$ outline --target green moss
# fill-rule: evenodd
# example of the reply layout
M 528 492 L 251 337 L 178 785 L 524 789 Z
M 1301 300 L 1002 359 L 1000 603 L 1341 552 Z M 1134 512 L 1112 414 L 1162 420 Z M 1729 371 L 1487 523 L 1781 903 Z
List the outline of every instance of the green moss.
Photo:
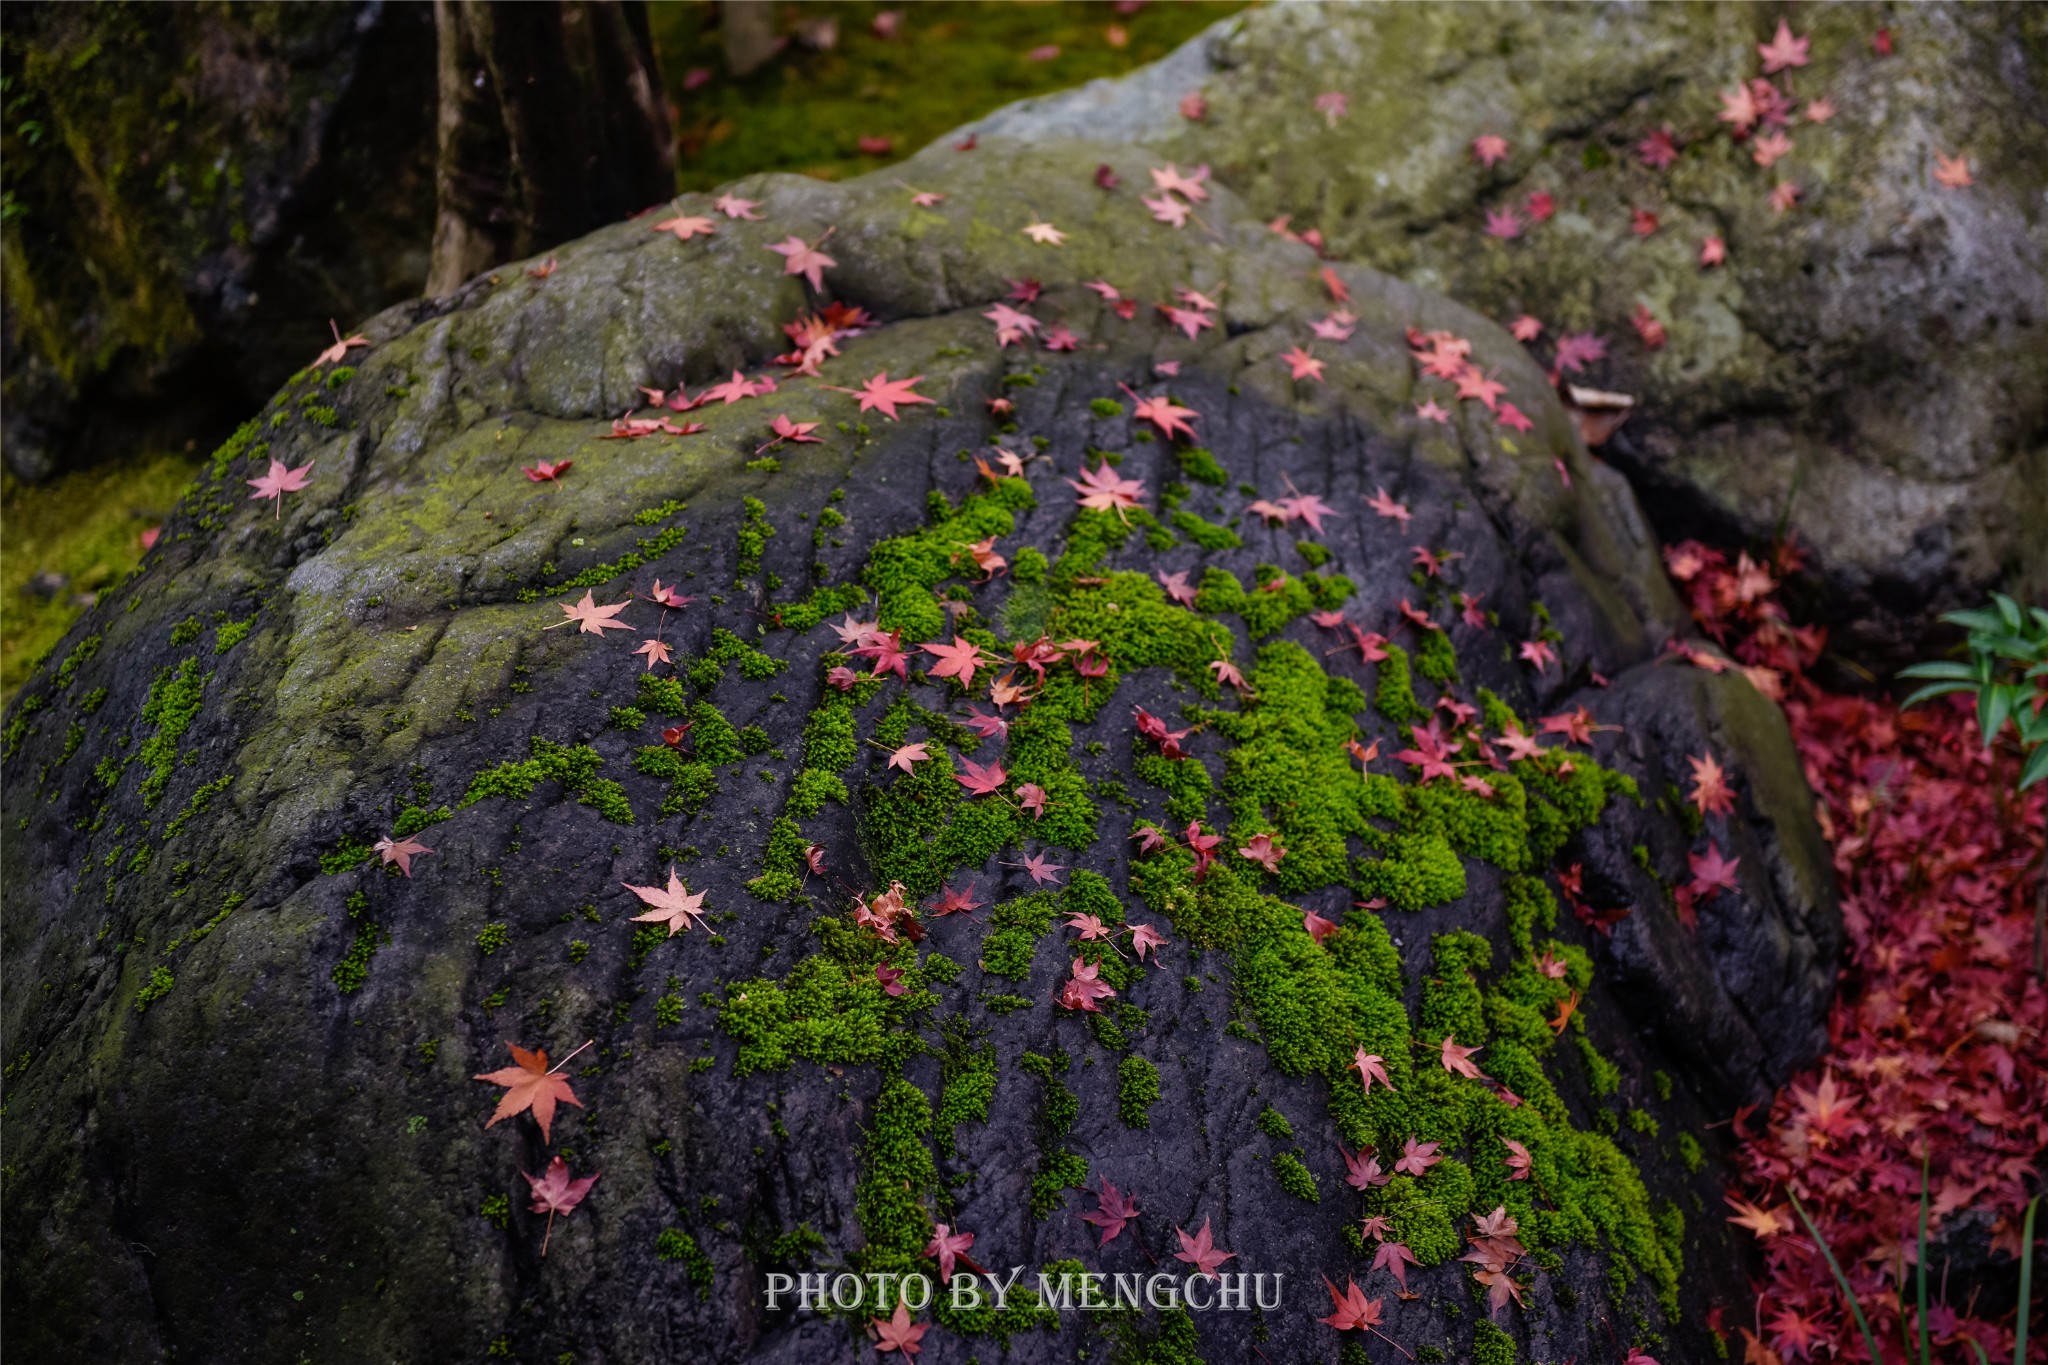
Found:
M 746 883 L 748 892 L 756 898 L 766 901 L 798 902 L 803 899 L 804 880 L 808 867 L 804 851 L 808 843 L 794 821 L 785 816 L 774 820 L 763 861 L 761 874 Z
M 509 944 L 509 930 L 504 922 L 493 922 L 486 925 L 478 934 L 475 940 L 476 945 L 487 957 Z
M 860 584 L 848 583 L 830 587 L 819 587 L 801 602 L 781 605 L 771 608 L 768 618 L 773 626 L 801 633 L 811 629 L 832 616 L 852 612 L 866 603 L 868 593 Z
M 710 1288 L 714 1278 L 714 1265 L 688 1232 L 673 1227 L 662 1230 L 655 1241 L 656 1258 L 664 1262 L 682 1262 L 687 1278 L 701 1298 Z
M 1273 1156 L 1272 1165 L 1275 1175 L 1284 1190 L 1298 1199 L 1311 1203 L 1320 1202 L 1320 1191 L 1314 1176 L 1293 1152 L 1283 1152 Z
M 1403 726 L 1427 721 L 1430 711 L 1416 700 L 1413 690 L 1408 654 L 1399 645 L 1385 645 L 1387 657 L 1378 663 L 1374 703 L 1380 714 L 1392 723 Z
M 150 970 L 148 979 L 136 996 L 135 1008 L 138 1013 L 146 1011 L 150 1005 L 168 995 L 175 986 L 175 978 L 169 970 L 161 965 L 154 965 Z
M 1513 1339 L 1507 1333 L 1490 1321 L 1482 1321 L 1476 1324 L 1471 1352 L 1472 1365 L 1515 1365 L 1517 1354 Z
M 190 644 L 198 638 L 204 628 L 198 616 L 191 616 L 175 624 L 169 634 L 169 641 L 172 647 L 177 648 Z
M 665 528 L 654 536 L 636 540 L 636 549 L 623 554 L 615 561 L 593 565 L 568 578 L 547 586 L 546 592 L 553 593 L 599 587 L 662 557 L 680 545 L 687 535 L 687 527 L 676 526 Z
M 1044 1098 L 1041 1114 L 1044 1134 L 1051 1138 L 1061 1137 L 1071 1130 L 1079 1111 L 1079 1098 L 1058 1078 L 1071 1067 L 1071 1060 L 1065 1052 L 1056 1050 L 1048 1056 L 1025 1050 L 1018 1063 L 1024 1071 L 1040 1078 L 1044 1085 Z
M 637 731 L 646 724 L 646 713 L 638 707 L 626 706 L 616 706 L 609 709 L 608 722 L 611 728 L 627 732 Z
M 1521 955 L 1534 954 L 1533 937 L 1535 932 L 1550 933 L 1555 927 L 1558 908 L 1554 897 L 1547 886 L 1538 878 L 1514 875 L 1503 882 L 1505 909 L 1511 943 Z
M 636 752 L 633 765 L 635 771 L 665 781 L 668 785 L 660 813 L 665 818 L 679 813 L 693 814 L 720 788 L 714 768 L 708 763 L 689 758 L 667 745 L 643 746 Z
M 1295 542 L 1297 553 L 1313 568 L 1321 568 L 1333 557 L 1332 552 L 1325 546 L 1312 540 L 1302 539 Z
M 324 875 L 337 875 L 351 870 L 376 857 L 375 849 L 348 836 L 344 836 L 332 851 L 321 856 L 320 865 Z
M 157 727 L 138 750 L 138 758 L 146 770 L 141 789 L 145 807 L 154 807 L 170 781 L 177 758 L 177 744 L 201 709 L 203 688 L 212 675 L 199 676 L 196 660 L 188 658 L 178 665 L 163 669 L 153 681 L 142 711 L 142 720 Z
M 403 839 L 429 827 L 452 818 L 452 811 L 446 805 L 436 808 L 429 808 L 423 805 L 409 805 L 401 808 L 393 823 L 392 838 Z
M 800 1058 L 831 1065 L 874 1064 L 893 1069 L 924 1046 L 905 1026 L 911 1014 L 931 1008 L 937 998 L 926 988 L 910 944 L 887 944 L 841 917 L 816 921 L 811 930 L 819 939 L 819 951 L 801 961 L 780 981 L 762 978 L 730 983 L 720 1007 L 720 1026 L 740 1045 L 734 1073 L 784 1069 Z M 889 997 L 876 977 L 875 967 L 886 962 L 904 969 L 905 995 Z
M 880 541 L 870 552 L 862 577 L 878 596 L 878 621 L 883 630 L 901 630 L 906 642 L 941 638 L 946 622 L 932 590 L 956 572 L 955 558 L 960 546 L 993 536 L 1009 535 L 1014 529 L 1013 513 L 1036 505 L 1028 484 L 1020 479 L 1003 479 L 990 492 L 968 496 L 959 508 L 917 532 Z
M 1028 1204 L 1034 1218 L 1044 1219 L 1060 1206 L 1065 1190 L 1085 1188 L 1089 1171 L 1088 1162 L 1078 1154 L 1064 1148 L 1046 1151 L 1040 1168 L 1032 1177 Z
M 1705 1155 L 1702 1146 L 1692 1134 L 1682 1132 L 1677 1135 L 1675 1142 L 1680 1158 L 1688 1173 L 1696 1175 L 1702 1170 L 1705 1162 Z
M 1213 551 L 1240 548 L 1243 543 L 1237 533 L 1228 527 L 1212 523 L 1190 511 L 1176 510 L 1168 517 L 1171 524 L 1195 544 L 1204 549 Z
M 216 655 L 225 654 L 249 634 L 255 622 L 255 616 L 240 621 L 224 623 L 217 628 L 214 649 Z
M 1441 630 L 1424 630 L 1414 658 L 1415 668 L 1425 677 L 1441 686 L 1447 687 L 1459 681 L 1458 663 L 1455 650 L 1447 633 Z
M 226 790 L 235 780 L 233 774 L 226 774 L 216 780 L 202 785 L 193 792 L 176 816 L 166 822 L 162 832 L 162 839 L 167 842 L 181 832 L 191 819 L 203 812 L 210 805 L 213 798 Z
M 90 634 L 80 639 L 66 655 L 59 665 L 52 679 L 53 686 L 59 690 L 68 689 L 80 668 L 97 655 L 102 637 L 97 634 Z
M 524 801 L 542 781 L 553 781 L 611 823 L 633 825 L 634 815 L 621 787 L 615 782 L 595 776 L 605 760 L 588 745 L 559 745 L 535 735 L 530 740 L 531 759 L 520 762 L 507 762 L 474 776 L 456 807 L 465 808 L 491 796 Z
M 1197 590 L 1196 608 L 1208 614 L 1237 614 L 1244 620 L 1248 632 L 1254 639 L 1276 632 L 1298 617 L 1314 610 L 1333 610 L 1352 594 L 1354 586 L 1345 576 L 1324 577 L 1312 572 L 1293 578 L 1272 564 L 1255 566 L 1255 587 L 1248 593 L 1238 579 L 1226 570 L 1212 566 L 1204 571 Z
M 937 1118 L 937 1142 L 941 1151 L 951 1154 L 954 1150 L 954 1128 L 965 1122 L 986 1123 L 994 1096 L 998 1074 L 997 1054 L 993 1044 L 971 1045 L 963 1030 L 956 1029 L 948 1033 L 942 1057 L 942 1089 Z
M 1573 1037 L 1573 1041 L 1586 1066 L 1590 1088 L 1596 1096 L 1604 1097 L 1618 1092 L 1621 1078 L 1619 1068 L 1605 1058 L 1588 1038 L 1580 1034 Z
M 638 705 L 645 710 L 673 718 L 680 718 L 688 713 L 690 704 L 687 693 L 679 679 L 669 676 L 658 676 L 644 671 L 637 679 Z
M 1263 1109 L 1255 1119 L 1257 1126 L 1268 1135 L 1281 1140 L 1292 1140 L 1295 1131 L 1288 1119 L 1277 1110 L 1269 1105 Z
M 885 1083 L 875 1101 L 872 1121 L 867 1133 L 855 1193 L 855 1215 L 865 1241 L 857 1260 L 863 1272 L 905 1272 L 915 1269 L 932 1234 L 927 1201 L 938 1183 L 928 1138 L 933 1124 L 931 1106 L 922 1091 L 899 1077 Z
M 1177 449 L 1176 455 L 1183 473 L 1194 481 L 1220 488 L 1226 486 L 1230 477 L 1208 448 L 1196 446 Z
M 1118 1114 L 1123 1123 L 1130 1128 L 1149 1128 L 1149 1109 L 1160 1097 L 1160 1076 L 1155 1065 L 1142 1057 L 1126 1056 L 1119 1065 L 1118 1090 Z
M 738 732 L 718 709 L 707 700 L 699 699 L 690 707 L 691 740 L 697 760 L 715 766 L 725 766 L 741 762 L 745 756 Z

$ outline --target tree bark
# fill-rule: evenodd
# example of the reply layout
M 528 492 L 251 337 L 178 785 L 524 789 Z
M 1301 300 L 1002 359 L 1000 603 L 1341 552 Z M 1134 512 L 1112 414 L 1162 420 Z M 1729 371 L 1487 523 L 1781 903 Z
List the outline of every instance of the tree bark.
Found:
M 441 296 L 492 265 L 535 253 L 669 198 L 674 193 L 674 140 L 644 6 L 637 0 L 559 0 L 554 4 L 506 0 L 435 0 L 439 85 L 437 215 L 427 294 Z

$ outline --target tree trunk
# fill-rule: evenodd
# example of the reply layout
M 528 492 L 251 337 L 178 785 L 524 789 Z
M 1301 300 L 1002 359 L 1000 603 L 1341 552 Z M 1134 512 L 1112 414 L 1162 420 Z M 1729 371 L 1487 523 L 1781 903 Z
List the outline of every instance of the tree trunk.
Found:
M 511 0 L 436 0 L 439 100 L 438 210 L 427 293 L 441 296 L 492 265 L 538 252 L 661 201 L 674 193 L 674 141 L 643 3 L 633 0 L 561 0 L 557 3 L 515 3 Z

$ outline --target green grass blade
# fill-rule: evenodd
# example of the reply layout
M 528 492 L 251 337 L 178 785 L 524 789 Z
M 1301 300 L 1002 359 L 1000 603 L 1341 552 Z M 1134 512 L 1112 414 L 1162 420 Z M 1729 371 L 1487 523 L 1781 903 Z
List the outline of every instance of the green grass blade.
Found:
M 2016 1332 L 2015 1365 L 2025 1365 L 2027 1350 L 2028 1330 L 2035 1237 L 2035 1220 L 2042 1196 L 2037 1195 L 2028 1205 L 2022 1229 L 2023 1247 L 2020 1266 L 2019 1298 Z
M 1863 1336 L 1872 1361 L 1877 1362 L 1883 1358 L 1874 1334 L 1846 1277 L 1828 1244 L 1800 1202 L 1796 1194 L 1787 1190 L 1790 1203 L 1820 1250 Z M 2023 1281 L 2030 1267 L 2023 1263 Z M 2028 1224 L 2031 1229 L 2031 1211 Z

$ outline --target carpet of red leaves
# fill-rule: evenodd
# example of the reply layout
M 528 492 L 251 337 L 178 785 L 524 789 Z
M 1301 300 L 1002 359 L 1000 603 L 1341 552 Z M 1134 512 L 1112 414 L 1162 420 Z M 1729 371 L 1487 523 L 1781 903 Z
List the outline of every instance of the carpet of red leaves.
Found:
M 1754 1303 L 1716 1316 L 1749 1365 L 1815 1360 L 1869 1361 L 1869 1351 L 1822 1256 L 1793 1213 L 1787 1194 L 1797 1195 L 1847 1274 L 1887 1362 L 1917 1360 L 1916 1267 L 1923 1159 L 1930 1198 L 1928 1325 L 1937 1361 L 1977 1362 L 1973 1339 L 1996 1361 L 2013 1360 L 2021 1213 L 2041 1184 L 2048 1144 L 2048 996 L 2034 971 L 2033 916 L 2048 814 L 2043 787 L 2015 796 L 2020 757 L 2010 742 L 1986 754 L 1971 708 L 1949 697 L 1902 712 L 1891 701 L 1828 692 L 1808 677 L 1825 641 L 1819 631 L 1791 626 L 1776 599 L 1778 585 L 1799 566 L 1794 550 L 1760 563 L 1686 542 L 1666 554 L 1701 628 L 1783 705 L 1834 856 L 1849 939 L 1826 1057 L 1778 1094 L 1766 1116 L 1738 1115 L 1736 1220 L 1757 1236 L 1764 1267 Z M 2036 1308 L 2028 1362 L 2048 1361 L 2048 1333 Z M 1976 1286 L 1947 1283 L 1954 1261 L 1970 1262 Z M 1973 1299 L 1994 1283 L 2004 1310 L 1994 1315 Z M 2036 1299 L 2048 1277 L 2037 1246 Z

